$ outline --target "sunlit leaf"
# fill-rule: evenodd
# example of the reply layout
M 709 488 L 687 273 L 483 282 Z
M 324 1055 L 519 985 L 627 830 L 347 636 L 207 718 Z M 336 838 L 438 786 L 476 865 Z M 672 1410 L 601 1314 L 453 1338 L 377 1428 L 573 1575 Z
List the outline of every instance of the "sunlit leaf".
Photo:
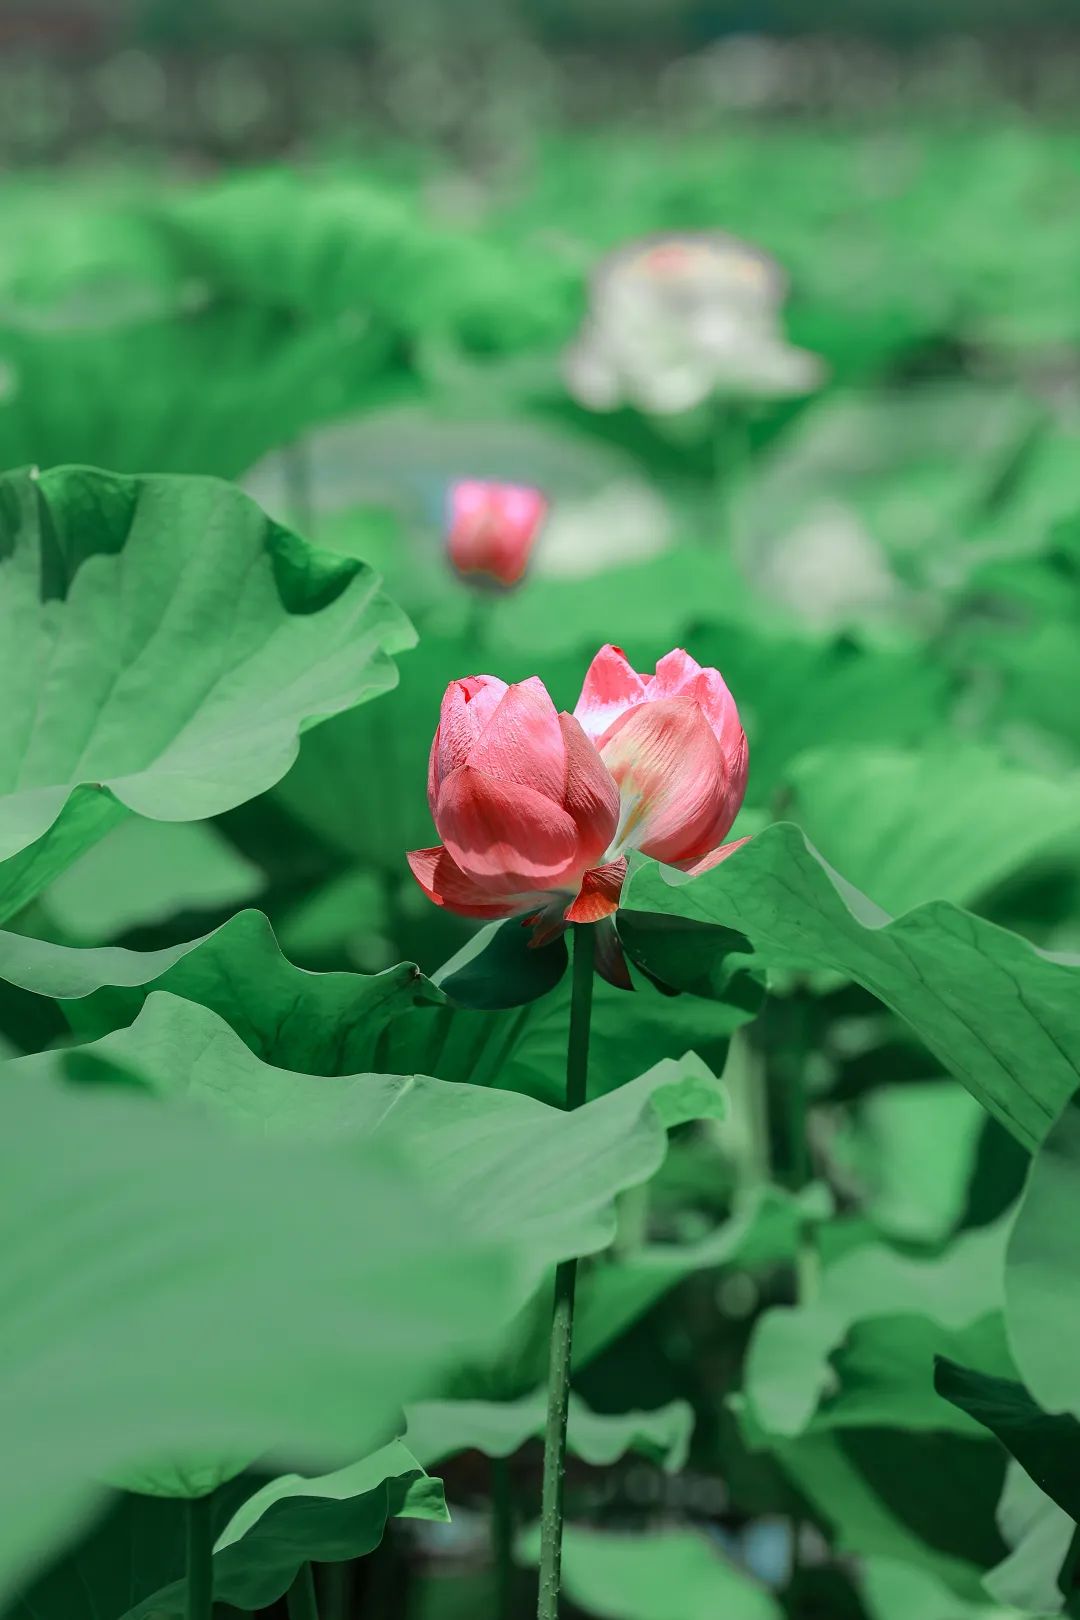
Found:
M 1032 1162 L 1008 1248 L 1005 1281 L 1006 1316 L 1011 1346 L 1022 1381 L 1045 1412 L 1080 1416 L 1080 1372 L 1070 1351 L 1075 1331 L 1080 1331 L 1080 1285 L 1071 1238 L 1080 1215 L 1080 1094 L 1069 1099 Z
M 700 1531 L 677 1529 L 628 1534 L 571 1525 L 565 1528 L 563 1550 L 563 1584 L 569 1598 L 586 1613 L 611 1620 L 714 1620 L 717 1615 L 731 1616 L 731 1620 L 780 1620 L 783 1611 L 777 1598 L 724 1554 L 723 1548 Z M 534 1532 L 520 1542 L 520 1556 L 536 1562 L 540 1537 Z
M 997 1436 L 1039 1487 L 1074 1519 L 1080 1523 L 1080 1485 L 1076 1478 L 1075 1459 L 1080 1424 L 1071 1414 L 1051 1415 L 1041 1410 L 1021 1383 L 1013 1379 L 999 1378 L 939 1357 L 935 1369 L 935 1387 L 940 1394 Z
M 400 1401 L 431 1389 L 434 1375 L 514 1307 L 521 1283 L 494 1235 L 467 1239 L 456 1211 L 443 1207 L 384 1140 L 371 1144 L 246 1142 L 215 1120 L 95 1086 L 79 1090 L 11 1069 L 1 1096 L 0 1292 L 4 1322 L 0 1400 L 6 1460 L 0 1492 L 0 1576 L 6 1588 L 75 1528 L 101 1474 L 166 1458 L 267 1452 L 300 1464 L 335 1462 L 385 1439 Z M 380 1230 L 378 1244 L 342 1241 L 342 1234 Z M 102 1080 L 119 1072 L 82 1054 Z
M 209 1508 L 216 1550 L 213 1561 L 215 1598 L 248 1609 L 271 1603 L 284 1592 L 304 1558 L 336 1560 L 367 1555 L 380 1542 L 389 1516 L 446 1519 L 441 1482 L 428 1478 L 401 1442 L 395 1440 L 359 1462 L 322 1476 L 283 1475 L 262 1484 L 255 1475 L 237 1479 L 217 1493 Z M 124 1620 L 185 1613 L 185 1503 L 181 1499 L 124 1492 L 113 1501 L 102 1518 L 16 1601 L 11 1620 Z
M 1000 1604 L 1038 1615 L 1056 1615 L 1065 1608 L 1061 1580 L 1064 1574 L 1076 1532 L 1075 1520 L 1042 1491 L 1016 1460 L 1010 1460 L 996 1513 L 997 1525 L 1010 1550 L 984 1577 L 985 1590 Z
M 769 966 L 798 969 L 830 968 L 857 981 L 910 1023 L 931 1051 L 1021 1143 L 1032 1149 L 1042 1139 L 1080 1074 L 1080 965 L 1075 958 L 1038 951 L 1023 939 L 944 902 L 930 902 L 894 920 L 825 863 L 797 828 L 781 824 L 765 830 L 714 870 L 694 880 L 675 881 L 651 862 L 632 874 L 624 892 L 618 927 L 626 948 L 644 967 L 673 983 L 668 965 L 684 962 L 693 941 L 694 983 L 701 990 L 711 973 L 727 978 L 724 958 L 731 948 L 730 930 L 739 930 Z
M 308 1073 L 337 1074 L 374 1061 L 394 1019 L 414 1009 L 436 1009 L 444 1003 L 441 993 L 408 962 L 372 976 L 348 973 L 311 974 L 293 966 L 282 954 L 267 919 L 257 911 L 243 911 L 202 939 L 146 952 L 117 947 L 70 947 L 0 930 L 0 978 L 60 1004 L 73 1028 L 89 1038 L 130 1023 L 152 991 L 166 991 L 219 1013 L 254 1052 L 285 1067 Z
M 845 1383 L 829 1360 L 858 1324 L 889 1317 L 892 1326 L 882 1334 L 886 1343 L 909 1331 L 902 1318 L 909 1314 L 916 1334 L 922 1318 L 939 1330 L 928 1334 L 930 1345 L 940 1341 L 940 1331 L 969 1328 L 1000 1305 L 1005 1229 L 1000 1225 L 963 1235 L 939 1258 L 913 1258 L 879 1244 L 862 1244 L 823 1268 L 820 1289 L 810 1301 L 793 1307 L 773 1307 L 758 1320 L 749 1349 L 743 1387 L 757 1420 L 766 1431 L 792 1436 L 808 1427 L 822 1402 L 843 1407 Z M 874 1359 L 867 1344 L 861 1360 L 855 1360 L 850 1344 L 845 1347 L 864 1410 L 858 1415 L 850 1413 L 847 1421 L 868 1424 L 882 1420 L 866 1400 L 874 1388 Z M 889 1392 L 916 1405 L 919 1399 L 918 1364 L 907 1369 L 908 1377 L 895 1380 L 887 1359 L 877 1377 L 878 1395 Z M 945 1426 L 949 1421 L 932 1392 L 932 1350 L 926 1349 L 923 1360 L 923 1414 L 922 1427 Z M 906 1426 L 916 1426 L 917 1414 L 910 1406 L 905 1417 Z
M 559 1259 L 604 1248 L 614 1234 L 614 1199 L 620 1191 L 649 1179 L 665 1157 L 668 1130 L 691 1119 L 724 1116 L 724 1090 L 696 1057 L 660 1063 L 631 1083 L 571 1113 L 514 1093 L 411 1075 L 385 1073 L 321 1076 L 294 1073 L 262 1062 L 227 1025 L 206 1009 L 158 991 L 149 997 L 134 1025 L 88 1046 L 17 1059 L 12 1072 L 43 1077 L 56 1072 L 84 1073 L 84 1065 L 102 1060 L 135 1077 L 159 1096 L 185 1098 L 262 1136 L 329 1139 L 361 1146 L 370 1136 L 396 1145 L 425 1178 L 460 1205 L 462 1219 L 479 1233 L 499 1233 L 530 1266 L 536 1283 Z
M 247 1611 L 268 1607 L 286 1592 L 304 1560 L 337 1562 L 366 1555 L 380 1543 L 389 1517 L 448 1520 L 441 1482 L 427 1477 L 408 1448 L 396 1440 L 358 1462 L 322 1476 L 283 1475 L 260 1488 L 238 1507 L 215 1540 L 213 1563 L 214 1599 Z M 153 1615 L 185 1615 L 187 1584 L 182 1578 L 127 1610 L 123 1620 L 149 1620 Z
M 232 487 L 212 481 L 166 478 L 129 479 L 88 470 L 66 469 L 44 474 L 12 473 L 0 481 L 0 641 L 6 658 L 4 724 L 0 739 L 0 915 L 12 914 L 128 810 L 157 820 L 198 820 L 218 813 L 266 789 L 290 768 L 303 730 L 391 686 L 396 674 L 388 653 L 410 645 L 410 628 L 362 565 L 310 550 Z
M 95 944 L 137 928 L 159 924 L 185 912 L 230 911 L 253 900 L 264 886 L 263 874 L 224 839 L 217 828 L 204 822 L 164 822 L 133 818 L 123 821 L 51 883 L 45 904 L 49 922 L 63 937 Z
M 529 1440 L 543 1439 L 547 1405 L 546 1389 L 540 1389 L 515 1401 L 448 1400 L 417 1403 L 407 1408 L 407 1446 L 428 1467 L 435 1467 L 447 1457 L 473 1449 L 492 1457 L 509 1457 Z M 596 1413 L 576 1396 L 571 1396 L 567 1440 L 569 1451 L 594 1467 L 608 1466 L 630 1451 L 643 1454 L 672 1472 L 684 1466 L 693 1424 L 692 1408 L 684 1401 L 675 1401 L 649 1412 Z
M 1041 776 L 1006 764 L 990 750 L 950 746 L 908 752 L 825 748 L 796 761 L 789 774 L 791 796 L 784 813 L 798 823 L 822 857 L 886 908 L 896 913 L 936 899 L 970 905 L 1080 825 L 1080 794 L 1073 778 Z

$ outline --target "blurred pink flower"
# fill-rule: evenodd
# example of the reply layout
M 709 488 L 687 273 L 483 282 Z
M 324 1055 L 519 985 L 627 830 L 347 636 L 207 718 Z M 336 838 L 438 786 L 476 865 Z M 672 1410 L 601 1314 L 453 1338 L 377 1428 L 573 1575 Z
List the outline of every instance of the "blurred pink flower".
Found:
M 510 686 L 492 675 L 476 675 L 453 682 L 446 691 L 429 761 L 428 799 L 442 845 L 408 852 L 409 867 L 433 902 L 461 915 L 491 919 L 520 915 L 535 924 L 538 944 L 572 922 L 596 922 L 616 911 L 631 849 L 692 872 L 705 871 L 739 846 L 722 844 L 743 800 L 747 771 L 747 745 L 734 700 L 717 670 L 701 667 L 681 649 L 667 654 L 649 677 L 635 672 L 621 649 L 608 645 L 595 655 L 574 714 L 558 713 L 539 677 Z
M 446 543 L 448 558 L 461 576 L 483 575 L 507 588 L 518 584 L 526 571 L 530 554 L 547 510 L 548 502 L 541 492 L 528 486 L 477 480 L 463 480 L 454 484 L 449 493 Z

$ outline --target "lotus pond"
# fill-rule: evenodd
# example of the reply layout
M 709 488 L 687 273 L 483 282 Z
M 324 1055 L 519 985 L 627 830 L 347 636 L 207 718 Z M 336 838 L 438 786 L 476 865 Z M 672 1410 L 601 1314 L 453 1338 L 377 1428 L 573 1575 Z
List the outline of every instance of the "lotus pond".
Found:
M 0 1424 L 0 1606 L 8 1620 L 229 1620 L 239 1614 L 336 1620 L 1005 1620 L 1076 1612 L 1080 1500 L 1080 136 L 1003 114 L 986 126 L 765 124 L 712 134 L 579 129 L 537 141 L 527 171 L 476 178 L 426 153 L 312 161 L 167 180 L 138 166 L 10 175 L 0 181 Z

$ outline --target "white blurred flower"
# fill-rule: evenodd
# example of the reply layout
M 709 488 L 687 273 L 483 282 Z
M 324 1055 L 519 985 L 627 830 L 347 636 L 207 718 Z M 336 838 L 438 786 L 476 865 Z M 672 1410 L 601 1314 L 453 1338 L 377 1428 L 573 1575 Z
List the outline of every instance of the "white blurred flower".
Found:
M 571 394 L 585 407 L 602 412 L 626 403 L 653 414 L 672 414 L 692 409 L 715 393 L 743 398 L 769 398 L 809 392 L 822 380 L 823 366 L 818 356 L 788 344 L 779 319 L 786 292 L 786 279 L 775 261 L 757 249 L 719 231 L 656 236 L 629 244 L 602 261 L 593 278 L 589 311 L 581 331 L 564 358 L 564 375 Z
M 641 562 L 669 548 L 673 542 L 671 514 L 664 500 L 642 480 L 625 478 L 593 493 L 573 495 L 555 503 L 536 555 L 536 575 L 552 578 L 585 578 L 612 567 Z
M 855 511 L 839 502 L 822 502 L 767 547 L 758 547 L 753 567 L 755 582 L 769 597 L 816 630 L 840 629 L 850 624 L 885 618 L 896 603 L 899 585 L 877 544 Z

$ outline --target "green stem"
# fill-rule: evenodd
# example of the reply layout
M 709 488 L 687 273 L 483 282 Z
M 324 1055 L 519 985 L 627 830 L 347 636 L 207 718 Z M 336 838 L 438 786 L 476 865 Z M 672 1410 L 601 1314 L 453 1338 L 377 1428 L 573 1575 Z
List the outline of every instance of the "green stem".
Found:
M 734 551 L 738 537 L 736 533 L 737 498 L 750 456 L 749 426 L 745 405 L 719 394 L 711 401 L 712 471 L 706 543 L 711 549 Z
M 778 1180 L 794 1194 L 801 1192 L 814 1175 L 808 1130 L 807 1076 L 808 1020 L 805 1005 L 798 990 L 793 995 L 769 1004 L 766 1020 L 767 1072 L 771 1081 L 769 1105 L 778 1128 L 774 1141 L 773 1154 Z M 819 1284 L 819 1260 L 812 1230 L 805 1220 L 801 1221 L 795 1260 L 796 1303 L 805 1307 L 816 1298 Z M 803 1587 L 801 1546 L 804 1517 L 797 1512 L 790 1517 L 789 1526 L 791 1552 L 787 1589 L 788 1608 L 793 1617 L 803 1613 Z
M 212 1557 L 214 1540 L 212 1522 L 212 1493 L 188 1500 L 186 1519 L 186 1620 L 213 1620 L 213 1570 Z
M 362 1596 L 361 1608 L 365 1620 L 397 1620 L 407 1607 L 401 1587 L 401 1574 L 396 1544 L 388 1525 L 382 1541 L 364 1561 L 367 1577 Z
M 286 1603 L 289 1620 L 318 1620 L 318 1612 L 312 1568 L 310 1563 L 305 1561 L 300 1567 L 286 1595 Z
M 325 1564 L 321 1566 L 321 1584 L 323 1612 L 326 1620 L 347 1620 L 350 1611 L 351 1579 L 352 1566 L 348 1561 Z
M 492 1463 L 492 1553 L 495 1572 L 496 1592 L 496 1620 L 514 1620 L 515 1567 L 513 1561 L 513 1546 L 515 1527 L 515 1511 L 509 1462 L 507 1458 L 493 1458 Z
M 476 656 L 478 661 L 487 644 L 492 601 L 491 594 L 478 587 L 473 586 L 469 588 L 469 597 L 464 618 L 463 635 L 467 651 Z
M 313 538 L 314 514 L 309 447 L 302 438 L 298 438 L 283 449 L 283 466 L 286 500 L 291 524 L 302 537 L 309 540 Z
M 811 1178 L 812 1170 L 807 1129 L 806 1062 L 807 1032 L 806 1011 L 797 994 L 782 998 L 770 998 L 758 1020 L 758 1038 L 764 1059 L 770 1133 L 770 1160 L 773 1178 L 790 1191 L 799 1192 Z
M 547 1417 L 543 1465 L 538 1620 L 559 1620 L 566 1440 L 572 1354 L 573 1317 L 577 1262 L 575 1257 L 557 1265 L 550 1342 Z M 595 943 L 592 924 L 573 925 L 573 977 L 567 1061 L 566 1108 L 579 1108 L 586 1097 Z

